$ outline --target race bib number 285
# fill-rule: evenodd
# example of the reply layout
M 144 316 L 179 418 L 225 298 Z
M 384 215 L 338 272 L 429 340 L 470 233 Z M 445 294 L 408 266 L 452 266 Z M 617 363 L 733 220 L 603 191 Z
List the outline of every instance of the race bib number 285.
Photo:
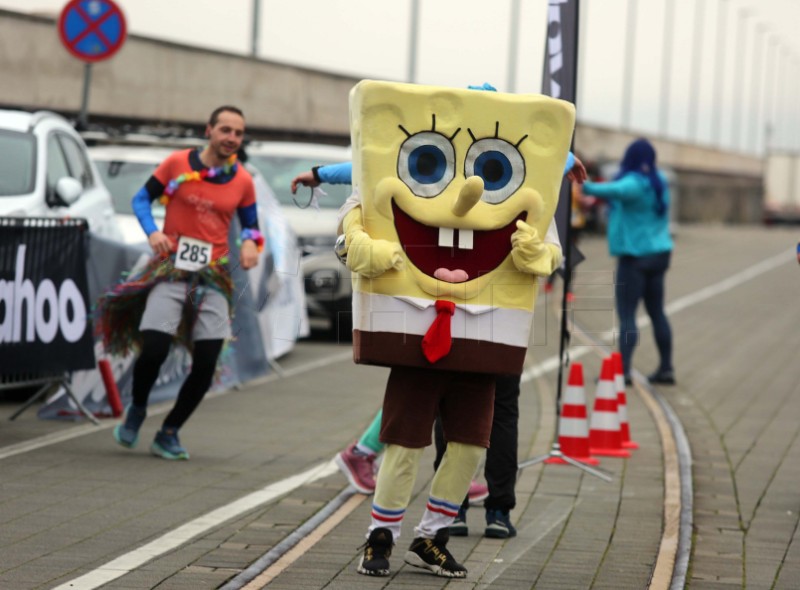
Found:
M 183 236 L 179 239 L 178 246 L 176 255 L 175 268 L 188 271 L 197 271 L 202 269 L 208 265 L 211 261 L 212 247 L 211 243 L 189 237 Z

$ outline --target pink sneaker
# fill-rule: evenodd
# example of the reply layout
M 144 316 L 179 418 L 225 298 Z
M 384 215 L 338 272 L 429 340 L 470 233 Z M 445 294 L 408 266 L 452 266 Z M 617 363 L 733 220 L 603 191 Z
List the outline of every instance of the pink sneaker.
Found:
M 470 485 L 468 492 L 469 505 L 475 505 L 481 502 L 487 498 L 489 494 L 488 487 L 474 480 L 473 480 Z
M 336 455 L 335 459 L 335 463 L 346 477 L 350 484 L 359 492 L 366 495 L 370 495 L 374 493 L 376 484 L 373 473 L 373 464 L 375 460 L 375 455 L 366 456 L 355 452 L 356 443 L 352 443 L 348 448 Z

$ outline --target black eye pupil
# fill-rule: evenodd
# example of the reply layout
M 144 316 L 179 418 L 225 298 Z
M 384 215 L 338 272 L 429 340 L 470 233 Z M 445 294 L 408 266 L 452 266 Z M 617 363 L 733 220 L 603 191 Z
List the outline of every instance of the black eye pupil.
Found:
M 496 159 L 491 159 L 486 161 L 481 172 L 481 175 L 484 180 L 490 183 L 497 182 L 501 179 L 504 173 L 504 168 L 502 163 Z
M 417 171 L 424 176 L 430 176 L 434 174 L 438 164 L 436 156 L 431 153 L 422 153 L 417 160 Z

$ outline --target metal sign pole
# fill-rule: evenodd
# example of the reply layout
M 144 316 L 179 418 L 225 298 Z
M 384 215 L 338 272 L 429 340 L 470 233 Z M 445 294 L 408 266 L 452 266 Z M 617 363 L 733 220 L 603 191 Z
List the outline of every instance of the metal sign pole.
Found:
M 81 108 L 78 120 L 78 128 L 85 131 L 88 127 L 88 106 L 92 69 L 92 63 L 86 62 L 84 65 L 84 75 Z

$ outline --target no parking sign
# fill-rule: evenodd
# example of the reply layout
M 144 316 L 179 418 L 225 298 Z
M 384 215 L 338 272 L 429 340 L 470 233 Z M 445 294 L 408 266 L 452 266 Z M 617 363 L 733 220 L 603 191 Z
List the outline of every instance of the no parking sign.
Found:
M 59 17 L 58 28 L 60 39 L 68 51 L 77 58 L 86 62 L 95 62 L 107 59 L 116 53 L 124 43 L 127 31 L 125 18 L 119 6 L 112 0 L 70 0 L 63 9 Z

